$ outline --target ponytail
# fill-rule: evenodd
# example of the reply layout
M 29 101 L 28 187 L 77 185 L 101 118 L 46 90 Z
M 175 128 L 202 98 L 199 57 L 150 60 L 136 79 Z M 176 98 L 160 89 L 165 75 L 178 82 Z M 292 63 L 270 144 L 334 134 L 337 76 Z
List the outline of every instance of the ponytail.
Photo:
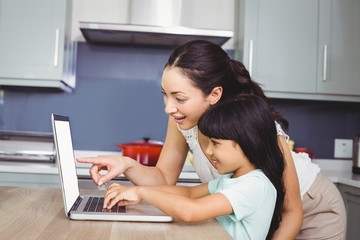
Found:
M 223 93 L 221 101 L 233 98 L 242 94 L 247 94 L 256 95 L 262 98 L 270 107 L 273 117 L 282 127 L 286 132 L 288 128 L 288 121 L 281 116 L 275 109 L 268 98 L 265 95 L 259 84 L 252 80 L 248 71 L 241 62 L 230 58 L 228 54 L 219 46 L 210 42 L 202 40 L 193 40 L 175 49 L 169 58 L 164 68 L 179 68 L 182 73 L 197 87 L 203 92 L 204 96 L 208 96 L 215 87 L 221 86 L 223 89 Z
M 230 62 L 232 72 L 234 77 L 233 78 L 237 83 L 237 87 L 236 89 L 237 95 L 242 94 L 248 94 L 255 95 L 260 97 L 267 103 L 270 108 L 274 120 L 278 122 L 285 131 L 287 131 L 289 124 L 287 120 L 277 111 L 276 111 L 274 106 L 271 102 L 269 98 L 266 97 L 259 83 L 252 80 L 248 71 L 243 64 L 239 61 L 232 59 Z M 224 98 L 230 98 L 228 96 Z M 233 97 L 235 96 L 230 96 Z

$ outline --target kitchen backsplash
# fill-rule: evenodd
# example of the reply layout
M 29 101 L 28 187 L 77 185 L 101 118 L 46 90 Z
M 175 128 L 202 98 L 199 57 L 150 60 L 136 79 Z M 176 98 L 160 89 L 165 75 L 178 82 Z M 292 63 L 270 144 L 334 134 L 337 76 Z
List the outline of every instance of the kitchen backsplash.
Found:
M 150 48 L 94 45 L 86 43 L 78 43 L 77 69 L 76 73 L 77 83 L 76 89 L 72 93 L 23 90 L 5 90 L 4 97 L 4 103 L 0 105 L 0 130 L 51 132 L 50 116 L 53 112 L 70 116 L 75 148 L 81 150 L 118 151 L 116 144 L 137 140 L 147 137 L 156 140 L 163 141 L 166 133 L 167 117 L 164 112 L 163 97 L 160 90 L 161 74 L 168 57 L 173 49 L 165 48 Z M 290 122 L 289 135 L 296 143 L 296 147 L 306 147 L 314 150 L 316 158 L 330 159 L 334 158 L 334 138 L 351 138 L 360 133 L 360 103 L 332 102 L 289 100 L 273 99 L 274 103 L 278 109 Z

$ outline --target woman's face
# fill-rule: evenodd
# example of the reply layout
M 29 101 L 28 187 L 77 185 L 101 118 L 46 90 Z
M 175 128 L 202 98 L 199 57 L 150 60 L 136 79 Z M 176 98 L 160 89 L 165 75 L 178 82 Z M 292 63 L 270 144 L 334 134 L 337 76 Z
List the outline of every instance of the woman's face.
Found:
M 175 122 L 184 130 L 189 129 L 197 125 L 197 123 L 202 114 L 206 111 L 211 104 L 212 96 L 204 96 L 201 90 L 193 85 L 190 79 L 182 74 L 179 68 L 172 68 L 166 67 L 163 73 L 162 80 L 162 90 L 164 97 L 165 108 L 165 112 L 169 115 L 174 118 Z

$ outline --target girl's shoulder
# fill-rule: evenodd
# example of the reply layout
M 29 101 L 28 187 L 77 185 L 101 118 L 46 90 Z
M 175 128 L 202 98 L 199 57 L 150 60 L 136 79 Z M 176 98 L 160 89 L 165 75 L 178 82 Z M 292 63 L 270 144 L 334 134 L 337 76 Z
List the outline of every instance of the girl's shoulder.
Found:
M 234 178 L 232 178 L 232 174 L 229 174 L 221 175 L 218 179 L 214 180 L 219 185 L 223 185 L 224 188 L 236 185 L 242 185 L 246 188 L 249 187 L 251 188 L 256 185 L 267 185 L 269 181 L 268 179 L 261 169 L 256 169 L 254 170 L 241 176 Z

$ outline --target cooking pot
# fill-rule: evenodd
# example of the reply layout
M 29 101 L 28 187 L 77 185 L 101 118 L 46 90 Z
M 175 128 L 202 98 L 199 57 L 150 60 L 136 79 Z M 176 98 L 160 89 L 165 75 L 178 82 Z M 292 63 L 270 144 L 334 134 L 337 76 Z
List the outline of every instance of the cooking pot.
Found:
M 295 152 L 298 153 L 307 153 L 311 159 L 314 159 L 315 155 L 313 151 L 307 148 L 295 148 Z
M 158 160 L 161 151 L 163 146 L 162 142 L 158 141 L 150 141 L 150 138 L 144 138 L 144 140 L 142 141 L 137 141 L 124 144 L 117 144 L 117 146 L 121 148 L 123 156 L 127 156 L 135 160 L 144 165 L 151 166 L 155 166 Z

